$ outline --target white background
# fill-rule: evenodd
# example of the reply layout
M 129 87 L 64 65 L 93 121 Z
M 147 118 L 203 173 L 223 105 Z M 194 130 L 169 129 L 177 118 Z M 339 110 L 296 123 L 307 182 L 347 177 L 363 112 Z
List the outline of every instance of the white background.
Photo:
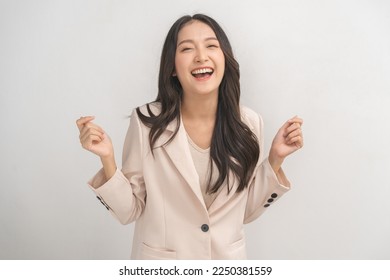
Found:
M 249 259 L 390 259 L 390 151 L 389 147 L 390 87 L 390 2 L 386 0 L 317 0 L 237 1 L 233 0 L 199 1 L 126 1 L 92 0 L 44 1 L 0 0 L 0 259 L 125 259 L 130 257 L 133 225 L 122 226 L 105 210 L 86 185 L 86 181 L 101 167 L 98 158 L 80 147 L 75 119 L 83 115 L 97 115 L 96 121 L 111 135 L 119 163 L 130 110 L 155 98 L 161 48 L 168 29 L 179 16 L 201 12 L 214 17 L 228 34 L 241 68 L 242 102 L 262 115 L 265 122 L 265 144 L 268 149 L 275 133 L 285 120 L 297 114 L 304 119 L 305 147 L 286 161 L 284 168 L 294 188 L 259 219 L 246 227 Z

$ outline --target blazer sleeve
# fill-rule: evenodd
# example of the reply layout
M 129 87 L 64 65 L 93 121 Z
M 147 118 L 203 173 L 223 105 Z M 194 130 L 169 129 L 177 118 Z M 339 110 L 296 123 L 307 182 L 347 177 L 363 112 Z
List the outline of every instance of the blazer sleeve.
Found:
M 90 188 L 97 196 L 100 201 L 111 213 L 115 217 L 123 224 L 128 224 L 136 220 L 142 213 L 145 207 L 146 196 L 146 192 L 143 174 L 143 140 L 141 127 L 139 117 L 134 109 L 130 118 L 130 123 L 124 143 L 122 159 L 122 170 L 117 169 L 113 176 L 107 182 L 102 168 L 88 183 Z
M 256 116 L 251 117 L 254 130 L 255 133 L 258 138 L 260 147 L 260 158 L 255 170 L 252 180 L 248 188 L 248 195 L 244 221 L 245 224 L 251 222 L 260 216 L 265 210 L 290 189 L 290 184 L 281 168 L 280 173 L 283 182 L 287 182 L 287 186 L 280 183 L 269 162 L 268 157 L 263 160 L 260 159 L 263 157 L 264 151 L 263 120 L 260 116 L 253 112 Z

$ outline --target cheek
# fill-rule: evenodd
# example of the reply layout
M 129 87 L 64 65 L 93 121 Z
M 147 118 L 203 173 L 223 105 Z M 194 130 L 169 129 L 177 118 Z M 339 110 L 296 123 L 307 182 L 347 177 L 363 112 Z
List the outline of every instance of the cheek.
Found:
M 185 67 L 184 64 L 185 66 L 185 61 L 180 57 L 176 57 L 175 60 L 175 71 L 178 76 L 183 72 Z
M 224 75 L 225 69 L 225 59 L 223 55 L 222 57 L 220 57 L 219 61 L 218 61 L 221 74 Z
M 218 53 L 216 57 L 216 60 L 219 62 L 217 62 L 219 67 L 223 69 L 225 69 L 225 57 L 222 51 Z

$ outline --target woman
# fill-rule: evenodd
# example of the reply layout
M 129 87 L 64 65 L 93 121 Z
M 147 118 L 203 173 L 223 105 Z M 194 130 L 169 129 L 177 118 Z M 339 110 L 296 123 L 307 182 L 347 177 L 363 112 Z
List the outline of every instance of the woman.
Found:
M 219 25 L 210 17 L 198 14 L 182 17 L 175 22 L 168 33 L 162 52 L 159 79 L 159 91 L 156 101 L 138 108 L 132 114 L 123 152 L 122 169 L 117 168 L 111 141 L 102 128 L 92 122 L 94 116 L 82 117 L 77 121 L 82 146 L 100 157 L 103 167 L 89 183 L 98 198 L 121 223 L 126 224 L 136 221 L 132 252 L 132 259 L 246 259 L 246 252 L 243 225 L 256 219 L 277 199 L 290 189 L 290 185 L 281 167 L 285 157 L 302 147 L 303 143 L 301 128 L 302 120 L 297 117 L 288 120 L 280 129 L 274 139 L 268 157 L 263 162 L 263 125 L 261 117 L 249 109 L 240 106 L 239 66 L 234 58 L 228 38 Z

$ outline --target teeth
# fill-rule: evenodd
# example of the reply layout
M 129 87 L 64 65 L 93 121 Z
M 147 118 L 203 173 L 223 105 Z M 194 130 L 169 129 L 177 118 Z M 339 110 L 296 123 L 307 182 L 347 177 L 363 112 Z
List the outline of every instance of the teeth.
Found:
M 191 72 L 193 74 L 197 74 L 212 73 L 213 71 L 213 70 L 209 68 L 201 68 L 203 69 L 198 69 Z

